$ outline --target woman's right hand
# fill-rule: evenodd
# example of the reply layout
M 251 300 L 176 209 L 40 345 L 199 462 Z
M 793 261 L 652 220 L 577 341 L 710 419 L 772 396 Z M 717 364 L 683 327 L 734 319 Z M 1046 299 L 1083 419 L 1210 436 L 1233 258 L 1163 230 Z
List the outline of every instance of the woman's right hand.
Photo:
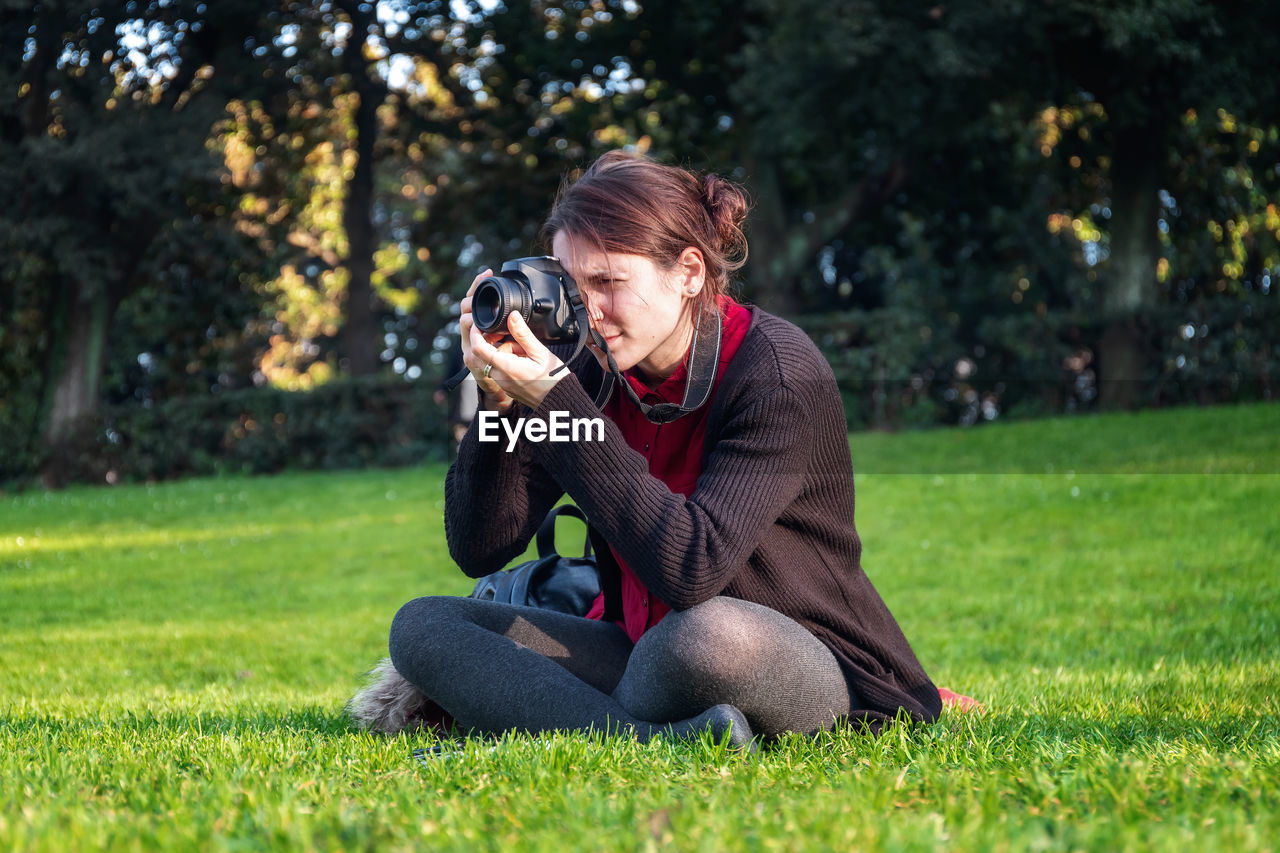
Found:
M 460 321 L 461 343 L 464 363 L 476 380 L 478 388 L 483 395 L 482 401 L 485 408 L 504 413 L 509 410 L 515 401 L 502 389 L 494 378 L 484 376 L 484 370 L 488 365 L 474 353 L 471 338 L 474 322 L 472 310 L 472 297 L 480 281 L 494 274 L 491 269 L 487 269 L 474 278 L 466 295 L 460 304 Z M 492 343 L 498 343 L 506 337 L 502 332 L 484 333 L 484 338 Z

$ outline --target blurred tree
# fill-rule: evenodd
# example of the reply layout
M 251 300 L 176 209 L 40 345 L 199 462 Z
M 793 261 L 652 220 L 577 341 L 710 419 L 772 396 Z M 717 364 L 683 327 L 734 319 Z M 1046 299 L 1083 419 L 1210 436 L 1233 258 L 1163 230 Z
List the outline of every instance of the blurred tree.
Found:
M 403 15 L 399 27 L 384 26 L 383 36 L 391 61 L 407 61 L 411 70 L 408 83 L 392 94 L 396 118 L 384 127 L 389 189 L 381 203 L 397 251 L 405 255 L 403 274 L 419 276 L 422 294 L 415 311 L 419 333 L 437 329 L 434 355 L 443 363 L 439 347 L 456 346 L 446 333 L 454 308 L 475 274 L 508 258 L 541 252 L 537 232 L 564 175 L 605 150 L 629 144 L 643 149 L 649 144 L 638 114 L 643 86 L 619 53 L 612 34 L 630 22 L 624 3 L 568 1 L 519 4 L 453 3 L 448 15 Z
M 1276 4 L 1246 0 L 1227 4 L 1178 0 L 1100 5 L 1092 2 L 899 4 L 872 1 L 835 4 L 806 0 L 756 0 L 747 7 L 767 23 L 752 29 L 737 56 L 742 76 L 731 90 L 733 122 L 751 127 L 743 148 L 746 161 L 772 163 L 775 171 L 752 169 L 761 204 L 756 216 L 784 239 L 753 233 L 753 250 L 763 249 L 772 285 L 796 282 L 795 306 L 821 305 L 824 279 L 844 276 L 819 260 L 822 276 L 813 275 L 814 257 L 836 257 L 839 246 L 859 245 L 853 278 L 893 284 L 886 297 L 932 327 L 927 339 L 936 347 L 942 329 L 976 329 L 1008 314 L 1004 342 L 1015 328 L 1044 321 L 1089 339 L 1075 341 L 1066 357 L 1084 381 L 1082 401 L 1101 391 L 1104 405 L 1131 405 L 1141 379 L 1150 395 L 1159 365 L 1152 361 L 1152 314 L 1170 299 L 1159 280 L 1170 272 L 1158 227 L 1171 227 L 1161 191 L 1190 210 L 1219 210 L 1227 197 L 1212 186 L 1217 169 L 1169 169 L 1180 159 L 1204 165 L 1216 144 L 1200 134 L 1198 153 L 1174 150 L 1186 115 L 1218 115 L 1221 129 L 1252 122 L 1251 149 L 1225 168 L 1242 185 L 1275 181 L 1261 145 L 1278 120 L 1276 78 L 1269 68 L 1277 48 Z M 1182 275 L 1216 278 L 1218 268 L 1258 282 L 1270 267 L 1222 261 L 1180 271 Z M 1246 205 L 1254 227 L 1239 243 L 1257 244 L 1266 214 L 1261 192 Z M 968 333 L 962 350 L 991 349 Z M 780 196 L 789 222 L 778 219 L 770 199 Z M 1245 212 L 1239 211 L 1220 227 L 1229 234 Z M 935 282 L 924 290 L 905 285 L 908 271 L 914 283 Z M 1041 261 L 1051 258 L 1069 262 L 1062 268 Z M 1028 139 L 1029 125 L 1038 125 L 1038 139 Z M 892 224 L 880 229 L 874 219 L 886 216 Z M 1024 152 L 1039 149 L 1040 163 Z
M 812 271 L 815 257 L 855 222 L 882 215 L 885 204 L 906 191 L 928 187 L 939 161 L 955 153 L 958 139 L 973 139 L 973 124 L 989 121 L 986 105 L 1001 84 L 994 74 L 1007 49 L 1006 36 L 1016 25 L 986 10 L 884 2 L 820 3 L 813 0 L 757 0 L 751 4 L 767 20 L 740 53 L 741 76 L 731 89 L 743 121 L 751 127 L 747 157 L 754 165 L 768 229 L 752 238 L 766 250 L 765 267 L 772 287 L 796 288 L 795 307 L 819 307 L 824 296 Z M 928 213 L 917 203 L 916 216 Z
M 289 5 L 286 13 L 269 16 L 252 50 L 266 77 L 281 82 L 260 97 L 231 100 L 211 139 L 213 147 L 222 156 L 230 198 L 228 218 L 254 245 L 253 255 L 264 261 L 248 274 L 268 313 L 268 347 L 259 355 L 257 379 L 299 389 L 326 381 L 342 365 L 364 376 L 376 368 L 374 304 L 370 290 L 375 242 L 372 229 L 372 152 L 378 129 L 369 125 L 367 112 L 380 106 L 375 84 L 366 81 L 365 41 L 356 37 L 354 23 L 340 14 L 330 2 Z M 356 86 L 375 90 L 365 97 Z
M 251 386 L 257 359 L 266 342 L 260 297 L 248 272 L 263 261 L 247 238 L 235 230 L 226 214 L 236 201 L 223 185 L 207 184 L 189 187 L 187 197 L 188 215 L 174 220 L 158 236 L 136 275 L 138 284 L 120 304 L 112 320 L 105 357 L 101 399 L 108 404 L 132 403 L 148 407 L 175 397 L 212 394 Z
M 23 383 L 26 413 L 18 417 L 33 436 L 23 451 L 32 454 L 37 431 L 49 445 L 58 445 L 75 419 L 93 411 L 98 404 L 108 330 L 117 306 L 140 282 L 139 272 L 159 233 L 175 218 L 186 214 L 186 190 L 191 183 L 208 180 L 213 164 L 204 148 L 208 132 L 223 104 L 217 92 L 249 89 L 255 84 L 242 48 L 262 6 L 243 2 L 131 2 L 112 7 L 86 2 L 26 4 L 7 1 L 0 11 L 0 87 L 17 94 L 17 100 L 0 103 L 0 196 L 9 202 L 0 213 L 0 276 L 12 284 L 15 301 L 6 308 L 22 324 L 37 323 L 45 332 L 27 345 L 28 360 L 39 363 L 39 389 Z
M 1280 7 L 1264 0 L 1154 0 L 1135 0 L 1104 5 L 1076 0 L 1045 5 L 1028 18 L 1026 61 L 1042 60 L 1027 76 L 1046 81 L 1051 103 L 1065 105 L 1098 103 L 1107 118 L 1090 151 L 1076 160 L 1096 163 L 1106 177 L 1095 199 L 1110 209 L 1109 256 L 1102 275 L 1099 308 L 1107 326 L 1097 346 L 1103 404 L 1127 407 L 1137 401 L 1139 382 L 1149 383 L 1155 366 L 1148 363 L 1135 317 L 1165 301 L 1161 267 L 1162 190 L 1198 207 L 1223 197 L 1202 196 L 1213 170 L 1204 169 L 1189 183 L 1171 184 L 1178 175 L 1170 166 L 1188 151 L 1176 152 L 1172 147 L 1187 114 L 1223 115 L 1225 128 L 1237 114 L 1262 127 L 1280 123 L 1280 87 L 1274 69 L 1280 20 Z
M 448 247 L 445 257 L 463 256 L 463 267 L 494 266 L 512 252 L 535 251 L 540 226 L 564 174 L 606 150 L 627 144 L 648 146 L 633 111 L 639 106 L 634 77 L 609 36 L 628 19 L 621 9 L 626 3 L 569 1 L 502 5 L 469 3 L 470 14 L 457 29 L 453 46 L 437 59 L 455 111 L 450 127 L 427 124 L 448 139 L 448 178 L 437 190 L 435 203 L 447 210 L 416 233 L 423 243 Z
M 1276 310 L 1271 280 L 1280 266 L 1280 94 L 1271 71 L 1280 7 L 1260 0 L 1157 0 L 896 4 L 878 0 L 706 0 L 542 0 L 506 4 L 475 0 L 301 0 L 252 6 L 242 0 L 131 0 L 108 9 L 77 0 L 57 5 L 0 0 L 0 84 L 19 96 L 0 110 L 0 378 L 0 430 L 26 436 L 5 471 L 28 468 L 41 438 L 54 444 L 99 398 L 147 400 L 268 380 L 292 388 L 384 368 L 413 379 L 429 368 L 463 289 L 477 270 L 537 249 L 537 229 L 564 173 L 619 145 L 742 179 L 755 197 L 746 296 L 806 321 L 849 387 L 870 395 L 863 422 L 972 421 L 1017 406 L 1045 409 L 1132 401 L 1136 377 L 1153 379 L 1150 401 L 1222 398 L 1207 383 L 1265 393 L 1279 356 L 1258 330 Z
M 343 223 L 348 245 L 346 310 L 342 333 L 348 373 L 357 376 L 372 375 L 378 368 L 372 282 L 376 238 L 372 219 L 374 195 L 374 148 L 378 131 L 377 110 L 386 98 L 386 84 L 376 72 L 371 72 L 368 38 L 376 28 L 374 4 L 361 0 L 335 0 L 334 5 L 350 28 L 350 34 L 341 48 L 341 67 L 355 101 L 351 119 L 351 146 L 355 155 L 346 190 L 343 209 Z
M 293 84 L 288 99 L 261 103 L 236 101 L 216 136 L 234 186 L 243 194 L 234 214 L 241 231 L 252 236 L 278 269 L 261 284 L 276 306 L 276 320 L 261 371 L 274 383 L 306 385 L 325 380 L 338 368 L 357 375 L 384 361 L 407 375 L 418 375 L 440 329 L 474 272 L 512 255 L 535 251 L 537 228 L 564 172 L 594 152 L 638 139 L 614 120 L 631 98 L 631 81 L 617 82 L 613 54 L 593 47 L 593 35 L 613 18 L 602 4 L 517 4 L 510 7 L 388 0 L 376 6 L 347 3 L 296 4 L 262 48 L 261 61 Z

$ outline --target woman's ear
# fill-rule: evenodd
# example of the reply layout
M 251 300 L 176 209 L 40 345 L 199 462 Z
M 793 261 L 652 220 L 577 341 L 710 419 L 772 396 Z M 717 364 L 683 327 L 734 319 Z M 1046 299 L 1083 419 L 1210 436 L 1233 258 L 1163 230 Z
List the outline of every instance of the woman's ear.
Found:
M 696 296 L 701 290 L 705 282 L 706 270 L 705 260 L 700 250 L 691 246 L 685 248 L 676 259 L 675 270 L 677 277 L 676 281 L 683 296 L 688 297 Z

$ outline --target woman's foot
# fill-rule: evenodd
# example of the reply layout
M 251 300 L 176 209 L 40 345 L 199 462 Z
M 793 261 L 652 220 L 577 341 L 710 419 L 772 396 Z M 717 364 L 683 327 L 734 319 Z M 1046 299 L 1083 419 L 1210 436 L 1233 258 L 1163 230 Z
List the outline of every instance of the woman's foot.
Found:
M 663 726 L 654 726 L 649 736 L 666 735 L 683 739 L 690 739 L 706 731 L 710 731 L 717 740 L 722 740 L 727 734 L 729 746 L 737 748 L 749 746 L 752 742 L 753 736 L 752 728 L 740 710 L 731 704 L 719 704 L 692 718 Z

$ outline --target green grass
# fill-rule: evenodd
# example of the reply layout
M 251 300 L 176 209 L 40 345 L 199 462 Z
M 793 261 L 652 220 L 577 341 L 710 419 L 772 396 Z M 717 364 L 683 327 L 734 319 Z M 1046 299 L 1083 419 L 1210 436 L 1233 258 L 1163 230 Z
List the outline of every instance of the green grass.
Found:
M 384 649 L 389 620 L 403 600 L 424 593 L 466 593 L 471 585 L 446 559 L 441 524 L 443 469 L 202 480 L 172 484 L 0 495 L 0 849 L 522 849 L 562 851 L 608 849 L 1183 849 L 1276 850 L 1280 840 L 1280 406 L 1260 405 L 990 425 L 975 430 L 852 436 L 865 566 L 935 680 L 983 700 L 984 716 L 947 715 L 935 726 L 869 739 L 848 731 L 784 741 L 754 756 L 728 753 L 712 742 L 644 745 L 577 735 L 468 742 L 464 755 L 423 766 L 410 758 L 431 736 L 373 737 L 352 730 L 340 708 Z

